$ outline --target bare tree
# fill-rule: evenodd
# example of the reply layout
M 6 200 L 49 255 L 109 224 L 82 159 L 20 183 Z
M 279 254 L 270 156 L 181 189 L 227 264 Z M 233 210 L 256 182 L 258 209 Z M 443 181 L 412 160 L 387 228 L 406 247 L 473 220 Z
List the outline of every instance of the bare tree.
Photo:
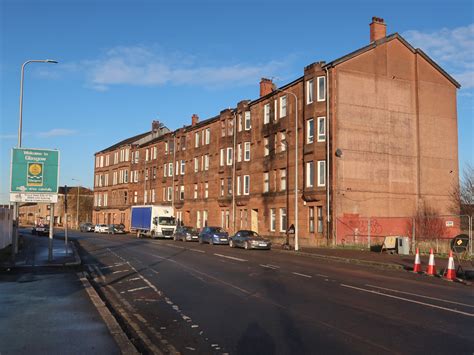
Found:
M 474 167 L 468 163 L 467 163 L 462 173 L 459 184 L 454 187 L 452 193 L 452 209 L 453 213 L 457 214 L 473 216 L 474 214 Z

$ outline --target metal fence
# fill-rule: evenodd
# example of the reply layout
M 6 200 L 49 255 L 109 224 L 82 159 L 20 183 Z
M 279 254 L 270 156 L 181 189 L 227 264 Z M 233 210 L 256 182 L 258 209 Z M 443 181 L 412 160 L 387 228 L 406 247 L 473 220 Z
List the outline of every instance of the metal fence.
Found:
M 438 253 L 444 253 L 449 251 L 451 240 L 456 236 L 460 234 L 466 234 L 469 238 L 469 249 L 470 255 L 473 255 L 473 249 L 472 245 L 473 237 L 473 217 L 464 215 L 423 216 L 409 217 L 363 217 L 356 215 L 343 215 L 345 216 L 336 218 L 334 244 L 341 246 L 356 246 L 368 248 L 375 248 L 382 245 L 385 237 L 390 236 L 410 237 L 413 251 L 417 246 L 422 252 L 427 251 L 432 248 Z
M 13 210 L 6 208 L 0 208 L 0 250 L 6 247 L 12 243 L 13 216 Z

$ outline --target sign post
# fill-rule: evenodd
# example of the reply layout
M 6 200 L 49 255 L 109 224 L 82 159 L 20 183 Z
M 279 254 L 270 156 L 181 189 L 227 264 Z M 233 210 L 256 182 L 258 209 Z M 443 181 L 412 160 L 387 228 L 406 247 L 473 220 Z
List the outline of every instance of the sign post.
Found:
M 49 253 L 49 260 L 52 260 L 52 241 L 54 225 L 54 205 L 58 200 L 59 166 L 59 151 L 55 150 L 28 148 L 12 148 L 11 170 L 10 191 L 10 201 L 17 204 L 27 202 L 51 204 L 50 214 Z

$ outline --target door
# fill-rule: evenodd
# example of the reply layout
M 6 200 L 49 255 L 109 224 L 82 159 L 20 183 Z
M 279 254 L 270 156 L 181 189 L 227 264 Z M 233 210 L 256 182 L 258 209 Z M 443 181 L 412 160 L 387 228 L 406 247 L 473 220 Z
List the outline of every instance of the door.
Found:
M 259 232 L 258 227 L 258 209 L 252 209 L 251 212 L 251 229 L 256 232 L 258 233 Z

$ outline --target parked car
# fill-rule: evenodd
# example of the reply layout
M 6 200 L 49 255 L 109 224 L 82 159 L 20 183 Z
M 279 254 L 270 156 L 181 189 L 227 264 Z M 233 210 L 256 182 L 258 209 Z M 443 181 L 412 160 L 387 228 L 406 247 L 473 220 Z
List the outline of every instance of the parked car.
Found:
M 227 232 L 223 229 L 220 227 L 205 227 L 203 229 L 199 235 L 199 240 L 198 238 L 199 243 L 219 244 L 229 244 L 229 236 Z
M 96 224 L 94 230 L 95 233 L 107 233 L 108 231 L 108 225 L 104 224 Z
M 38 225 L 32 228 L 32 234 L 35 235 L 49 235 L 49 225 L 45 224 L 46 225 Z
M 79 225 L 81 233 L 82 232 L 94 232 L 94 225 L 92 223 L 88 222 L 84 222 Z
M 229 246 L 233 248 L 236 247 L 241 247 L 247 250 L 252 249 L 264 249 L 271 250 L 271 240 L 264 238 L 257 233 L 251 230 L 239 230 L 235 235 L 230 238 L 229 242 Z
M 187 242 L 185 241 L 198 241 L 199 237 L 199 233 L 197 229 L 193 227 L 185 226 L 179 226 L 181 227 L 177 227 L 175 232 L 173 235 L 173 239 L 175 240 Z
M 122 224 L 111 224 L 107 226 L 109 227 L 108 228 L 107 233 L 112 234 L 124 234 L 125 232 L 125 226 Z

